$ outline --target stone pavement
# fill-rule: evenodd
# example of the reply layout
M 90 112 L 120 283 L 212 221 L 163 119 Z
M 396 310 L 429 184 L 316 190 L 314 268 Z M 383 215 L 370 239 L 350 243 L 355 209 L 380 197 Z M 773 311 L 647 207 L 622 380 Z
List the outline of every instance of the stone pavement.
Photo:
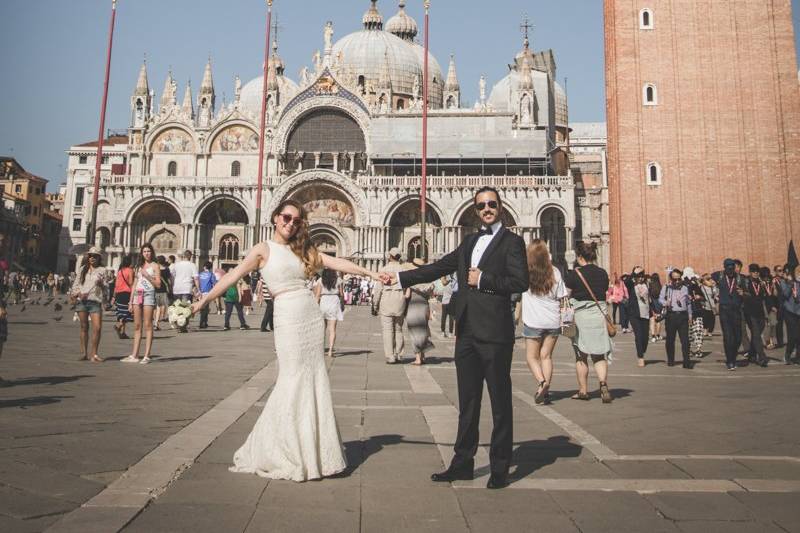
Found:
M 484 400 L 476 481 L 440 485 L 428 481 L 449 459 L 456 426 L 456 387 L 451 341 L 434 334 L 436 345 L 426 366 L 384 365 L 378 321 L 363 308 L 349 308 L 337 342 L 338 357 L 329 362 L 336 414 L 350 466 L 343 477 L 299 484 L 227 472 L 234 450 L 241 445 L 261 410 L 276 372 L 271 335 L 254 330 L 222 332 L 220 317 L 212 315 L 211 329 L 180 336 L 169 330 L 158 333 L 151 366 L 76 362 L 77 325 L 42 305 L 11 308 L 10 338 L 0 363 L 0 374 L 8 381 L 0 390 L 0 531 L 285 531 L 651 531 L 756 532 L 800 531 L 800 431 L 791 414 L 797 403 L 800 368 L 778 365 L 779 353 L 770 368 L 744 367 L 731 374 L 723 368 L 719 336 L 708 344 L 709 354 L 691 371 L 664 365 L 664 344 L 650 345 L 647 368 L 636 367 L 631 335 L 619 335 L 609 383 L 616 400 L 604 406 L 595 391 L 590 402 L 570 401 L 575 385 L 571 351 L 565 339 L 558 341 L 553 405 L 534 407 L 535 384 L 525 364 L 524 344 L 519 341 L 514 358 L 515 453 L 511 487 L 503 491 L 485 490 L 491 422 L 488 398 Z M 112 359 L 126 355 L 129 343 L 112 338 L 108 324 L 101 354 Z

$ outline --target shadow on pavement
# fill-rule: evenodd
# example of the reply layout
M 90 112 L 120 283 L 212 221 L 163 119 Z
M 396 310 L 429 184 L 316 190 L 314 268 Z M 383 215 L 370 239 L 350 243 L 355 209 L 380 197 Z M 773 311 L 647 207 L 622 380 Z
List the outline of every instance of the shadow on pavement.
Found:
M 34 377 L 11 380 L 4 380 L 0 385 L 0 387 L 7 387 L 31 385 L 56 385 L 76 381 L 80 379 L 96 377 L 93 375 L 76 375 L 72 376 L 50 376 Z
M 9 320 L 8 323 L 10 325 L 45 325 L 49 323 L 46 321 L 17 321 Z
M 405 440 L 402 435 L 396 434 L 386 434 L 373 436 L 365 440 L 357 440 L 349 441 L 344 443 L 345 455 L 347 459 L 347 468 L 342 472 L 334 477 L 348 477 L 371 456 L 383 450 L 385 447 L 402 443 L 409 444 L 417 444 L 429 446 L 434 446 L 433 441 L 423 441 Z
M 212 356 L 204 355 L 206 356 L 172 356 L 168 357 L 154 356 L 151 357 L 155 363 L 164 363 L 181 361 L 186 360 L 190 360 L 205 359 L 212 358 Z
M 344 351 L 340 352 L 338 351 L 334 351 L 335 358 L 347 356 L 368 355 L 374 353 L 370 350 L 354 350 L 350 351 Z
M 560 459 L 573 458 L 579 457 L 584 448 L 571 442 L 568 436 L 561 435 L 550 437 L 546 440 L 533 440 L 519 443 L 513 452 L 512 465 L 513 469 L 509 476 L 511 481 L 523 479 L 542 467 L 550 465 Z
M 74 397 L 72 396 L 37 396 L 32 397 L 8 400 L 0 400 L 0 409 L 17 407 L 25 409 L 25 408 L 46 405 L 55 403 L 59 403 L 64 399 L 69 399 Z
M 577 390 L 572 390 L 552 391 L 551 389 L 550 394 L 551 400 L 555 401 L 558 400 L 571 399 L 572 396 L 577 393 Z M 614 400 L 630 397 L 635 390 L 630 389 L 614 388 L 609 389 Z M 590 399 L 600 399 L 600 394 L 599 390 L 590 391 L 588 393 Z M 578 402 L 581 400 L 576 400 L 574 401 Z

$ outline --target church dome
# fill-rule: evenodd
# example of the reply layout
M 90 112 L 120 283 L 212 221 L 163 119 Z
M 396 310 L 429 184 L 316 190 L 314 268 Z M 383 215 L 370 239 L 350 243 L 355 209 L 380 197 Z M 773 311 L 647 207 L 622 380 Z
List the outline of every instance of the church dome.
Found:
M 241 94 L 241 104 L 244 109 L 251 112 L 260 113 L 263 91 L 263 76 L 259 76 L 243 86 Z M 280 100 L 279 104 L 284 105 L 300 92 L 297 84 L 286 76 L 279 74 L 275 79 L 277 80 Z M 272 79 L 269 83 L 272 84 Z
M 435 57 L 429 50 L 428 65 L 430 81 L 429 98 L 432 108 L 436 109 L 442 107 L 443 97 L 443 88 L 445 79 L 443 76 L 441 67 Z M 424 58 L 425 54 L 423 46 L 417 43 L 411 43 L 418 60 L 420 73 L 424 72 Z
M 377 87 L 381 72 L 388 60 L 389 72 L 394 92 L 408 96 L 413 95 L 413 90 L 415 78 L 419 77 L 420 83 L 422 79 L 422 68 L 416 53 L 409 44 L 393 34 L 383 31 L 366 29 L 344 37 L 334 44 L 332 51 L 333 57 L 338 57 L 341 53 L 342 65 L 352 72 L 356 80 L 361 80 L 366 88 L 370 85 Z
M 372 4 L 368 10 L 367 10 L 362 18 L 362 23 L 365 29 L 372 30 L 381 30 L 383 27 L 383 18 L 377 8 L 377 0 L 371 0 Z
M 418 26 L 415 20 L 405 12 L 406 0 L 400 0 L 399 5 L 399 12 L 388 20 L 385 26 L 385 30 L 407 41 L 413 41 L 418 33 Z

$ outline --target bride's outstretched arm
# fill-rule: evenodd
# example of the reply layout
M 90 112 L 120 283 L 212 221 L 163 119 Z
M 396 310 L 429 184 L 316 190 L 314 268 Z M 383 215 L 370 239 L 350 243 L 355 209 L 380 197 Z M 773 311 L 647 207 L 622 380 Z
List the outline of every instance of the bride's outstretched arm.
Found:
M 377 280 L 379 279 L 378 274 L 361 267 L 350 261 L 340 258 L 333 257 L 326 254 L 320 254 L 322 259 L 323 266 L 326 268 L 347 274 L 360 275 L 358 276 L 369 277 Z
M 216 283 L 211 291 L 201 300 L 192 304 L 192 312 L 197 313 L 206 305 L 210 302 L 222 296 L 229 287 L 233 285 L 245 275 L 257 269 L 268 260 L 269 252 L 269 248 L 263 243 L 259 243 L 251 249 L 243 261 L 235 268 L 227 273 Z

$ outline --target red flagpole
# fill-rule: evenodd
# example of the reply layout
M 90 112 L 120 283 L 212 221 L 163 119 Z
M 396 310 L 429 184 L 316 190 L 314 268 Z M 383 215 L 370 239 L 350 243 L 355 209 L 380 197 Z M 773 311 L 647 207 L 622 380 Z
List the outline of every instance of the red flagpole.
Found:
M 424 25 L 424 61 L 423 84 L 422 138 L 422 167 L 421 190 L 421 245 L 422 259 L 427 262 L 428 256 L 426 228 L 427 192 L 427 123 L 428 117 L 429 83 L 428 81 L 429 73 L 428 63 L 429 59 L 429 16 L 430 0 L 425 0 L 424 4 L 425 8 Z
M 257 179 L 256 202 L 255 243 L 262 241 L 261 230 L 261 221 L 262 195 L 264 172 L 264 158 L 266 115 L 269 66 L 271 21 L 273 0 L 267 0 L 267 15 L 263 78 L 263 83 L 262 100 L 260 121 L 259 144 L 258 170 Z
M 90 245 L 95 245 L 96 221 L 98 205 L 100 177 L 104 142 L 105 119 L 107 104 L 111 60 L 116 12 L 116 6 L 117 0 L 112 0 L 112 10 L 108 42 L 103 94 L 100 115 L 100 120 L 94 178 L 93 185 L 93 196 L 91 216 L 87 229 L 88 233 L 87 240 Z

